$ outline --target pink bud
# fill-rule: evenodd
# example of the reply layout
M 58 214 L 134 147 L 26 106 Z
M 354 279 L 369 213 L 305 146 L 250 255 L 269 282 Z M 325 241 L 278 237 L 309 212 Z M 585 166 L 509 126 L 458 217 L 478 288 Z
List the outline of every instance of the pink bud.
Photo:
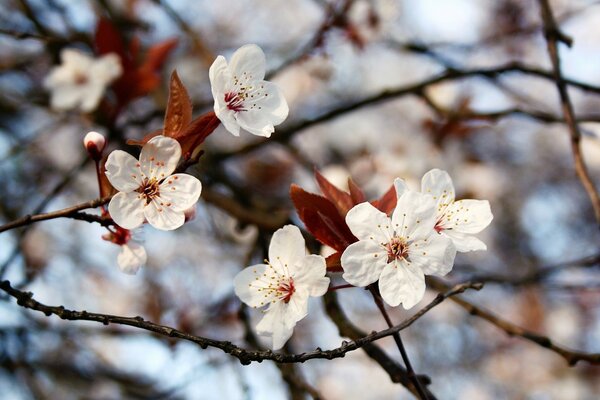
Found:
M 189 208 L 184 211 L 185 221 L 186 223 L 194 220 L 196 216 L 196 205 L 193 206 Z
M 98 160 L 101 158 L 104 149 L 106 145 L 106 141 L 105 137 L 101 134 L 94 131 L 90 131 L 85 135 L 83 142 L 86 149 L 91 158 Z

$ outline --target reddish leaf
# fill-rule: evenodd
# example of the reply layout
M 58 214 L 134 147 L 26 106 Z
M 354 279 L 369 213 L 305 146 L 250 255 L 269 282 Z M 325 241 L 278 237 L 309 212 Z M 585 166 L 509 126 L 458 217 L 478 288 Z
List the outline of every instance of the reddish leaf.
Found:
M 351 196 L 346 192 L 338 188 L 326 179 L 319 171 L 315 169 L 315 177 L 319 186 L 325 197 L 331 201 L 337 208 L 340 213 L 340 215 L 345 216 L 349 210 L 353 207 L 354 204 Z
M 381 211 L 388 215 L 390 215 L 394 209 L 396 205 L 397 201 L 397 196 L 396 191 L 394 185 L 392 185 L 385 194 L 378 199 L 371 202 L 372 205 Z
M 316 239 L 338 251 L 343 251 L 350 244 L 357 240 L 351 232 L 334 204 L 329 200 L 322 196 L 307 192 L 293 183 L 290 189 L 290 195 L 300 218 L 304 223 L 307 229 Z
M 165 114 L 164 122 L 163 135 L 170 137 L 175 137 L 186 127 L 190 124 L 192 117 L 192 105 L 189 96 L 185 87 L 179 78 L 175 69 L 171 75 L 168 102 Z
M 113 25 L 111 21 L 105 18 L 100 18 L 96 27 L 95 40 L 95 44 L 98 54 L 102 55 L 110 53 L 115 53 L 120 57 L 124 72 L 133 68 L 133 64 L 132 60 L 128 55 L 125 49 L 124 41 L 118 29 Z
M 152 46 L 147 50 L 146 57 L 143 68 L 148 70 L 158 72 L 165 62 L 167 58 L 173 49 L 177 46 L 178 42 L 177 38 L 172 38 L 159 43 Z
M 129 145 L 142 146 L 146 144 L 149 140 L 156 136 L 161 135 L 162 135 L 162 129 L 158 129 L 158 130 L 153 131 L 146 135 L 142 140 L 129 139 L 125 142 Z
M 195 119 L 179 134 L 174 137 L 180 142 L 182 148 L 182 152 L 185 158 L 189 158 L 194 149 L 201 145 L 205 140 L 219 125 L 221 123 L 213 111 L 211 111 Z
M 356 205 L 362 203 L 366 201 L 366 197 L 364 193 L 354 182 L 350 177 L 348 180 L 348 184 L 350 192 L 350 195 L 355 206 Z
M 342 272 L 343 270 L 341 264 L 341 252 L 336 252 L 327 257 L 326 258 L 326 266 L 329 271 L 334 272 Z

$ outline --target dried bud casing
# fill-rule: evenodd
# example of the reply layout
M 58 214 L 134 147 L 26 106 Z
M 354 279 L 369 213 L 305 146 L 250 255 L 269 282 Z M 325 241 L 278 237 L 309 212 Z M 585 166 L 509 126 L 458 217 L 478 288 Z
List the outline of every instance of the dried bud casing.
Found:
M 90 157 L 95 160 L 99 160 L 102 156 L 102 153 L 106 145 L 106 141 L 105 137 L 101 134 L 95 131 L 91 131 L 86 134 L 83 141 L 84 145 Z

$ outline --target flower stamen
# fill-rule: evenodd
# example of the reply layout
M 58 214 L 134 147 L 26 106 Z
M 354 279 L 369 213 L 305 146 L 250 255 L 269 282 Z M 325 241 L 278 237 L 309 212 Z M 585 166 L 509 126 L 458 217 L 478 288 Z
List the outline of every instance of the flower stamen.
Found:
M 400 237 L 393 237 L 390 242 L 385 245 L 387 251 L 388 257 L 388 263 L 389 263 L 395 260 L 404 259 L 408 260 L 408 253 L 409 247 L 405 239 Z

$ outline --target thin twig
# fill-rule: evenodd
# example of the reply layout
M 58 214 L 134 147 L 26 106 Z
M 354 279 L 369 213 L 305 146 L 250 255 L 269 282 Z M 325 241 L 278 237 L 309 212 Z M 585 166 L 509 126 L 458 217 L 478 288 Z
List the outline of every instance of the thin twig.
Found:
M 579 127 L 577 123 L 574 110 L 567 88 L 567 84 L 562 75 L 558 47 L 558 42 L 562 42 L 570 46 L 572 42 L 572 39 L 563 34 L 557 25 L 550 5 L 548 0 L 539 0 L 544 29 L 544 35 L 546 39 L 548 52 L 553 66 L 553 75 L 559 94 L 561 107 L 568 126 L 571 140 L 571 147 L 575 164 L 575 170 L 577 175 L 589 197 L 593 207 L 597 223 L 600 224 L 600 197 L 596 188 L 590 176 L 584 160 L 580 145 L 581 135 Z
M 470 289 L 479 289 L 483 286 L 479 283 L 466 283 L 458 285 L 446 292 L 440 294 L 430 303 L 414 315 L 394 327 L 373 333 L 349 342 L 343 342 L 340 347 L 330 350 L 323 350 L 318 348 L 314 351 L 296 354 L 275 353 L 269 350 L 263 351 L 252 351 L 241 348 L 228 341 L 221 341 L 190 334 L 174 328 L 147 321 L 140 316 L 128 317 L 83 311 L 76 311 L 67 309 L 63 306 L 49 306 L 34 300 L 32 292 L 24 292 L 13 287 L 8 280 L 0 282 L 0 289 L 16 299 L 19 306 L 44 313 L 47 316 L 55 315 L 65 320 L 78 320 L 98 322 L 105 325 L 114 324 L 125 325 L 153 332 L 168 337 L 186 340 L 197 344 L 204 349 L 208 347 L 216 348 L 239 359 L 244 365 L 265 360 L 270 360 L 280 363 L 290 363 L 303 362 L 313 359 L 329 359 L 342 358 L 347 353 L 407 328 L 429 311 L 447 298 L 451 297 Z M 600 364 L 600 355 L 598 355 L 596 362 Z

